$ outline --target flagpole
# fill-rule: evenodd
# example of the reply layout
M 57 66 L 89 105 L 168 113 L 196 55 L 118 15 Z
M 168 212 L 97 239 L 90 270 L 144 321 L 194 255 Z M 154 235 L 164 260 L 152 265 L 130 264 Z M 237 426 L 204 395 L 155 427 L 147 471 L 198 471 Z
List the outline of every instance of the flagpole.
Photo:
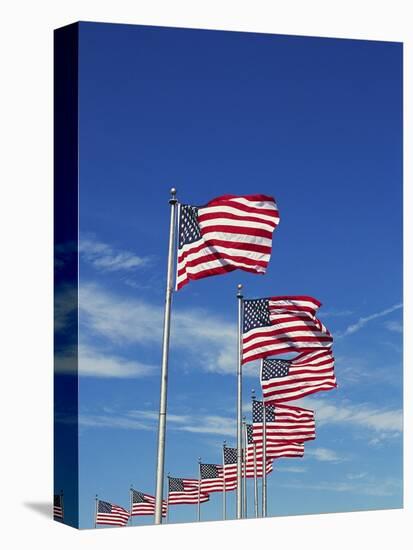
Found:
M 167 478 L 167 492 L 166 509 L 166 523 L 169 523 L 169 476 L 170 478 L 169 473 L 168 471 Z
M 266 454 L 266 407 L 264 401 L 262 401 L 263 413 L 263 424 L 262 422 L 263 430 L 263 437 L 262 435 L 263 443 L 263 453 L 262 474 L 262 517 L 267 517 L 267 482 L 266 463 L 267 459 Z
M 223 519 L 226 520 L 226 487 L 225 468 L 225 454 L 226 442 L 224 439 L 223 446 Z
M 242 519 L 242 311 L 243 307 L 242 284 L 237 284 L 238 314 L 238 362 L 237 369 L 237 489 L 236 512 L 236 519 Z
M 98 505 L 98 496 L 96 493 L 95 500 L 95 522 L 94 527 L 96 530 L 97 526 L 97 521 Z
M 246 454 L 247 446 L 246 421 L 246 418 L 247 417 L 243 416 L 243 517 L 246 518 L 248 517 L 247 510 L 247 473 L 246 469 L 247 465 L 247 458 Z
M 200 521 L 201 517 L 200 494 L 201 496 L 201 457 L 199 457 L 198 460 L 198 500 L 197 521 Z
M 259 517 L 258 502 L 258 493 L 257 472 L 256 447 L 256 444 L 254 440 L 253 445 L 253 452 L 254 480 L 254 503 L 255 517 L 257 518 Z M 254 388 L 251 392 L 252 401 L 254 402 L 256 398 Z
M 168 368 L 169 344 L 170 330 L 170 320 L 173 284 L 174 246 L 175 242 L 176 220 L 176 209 L 177 201 L 175 188 L 170 189 L 171 196 L 169 203 L 171 207 L 170 212 L 170 222 L 167 273 L 163 335 L 161 378 L 159 415 L 158 434 L 157 469 L 156 478 L 155 515 L 155 524 L 162 524 L 162 509 L 164 474 L 165 442 L 166 426 L 167 398 Z
M 129 517 L 131 525 L 132 525 L 133 521 L 132 511 L 133 507 L 133 499 L 132 492 L 133 486 L 131 483 L 130 488 L 130 517 Z

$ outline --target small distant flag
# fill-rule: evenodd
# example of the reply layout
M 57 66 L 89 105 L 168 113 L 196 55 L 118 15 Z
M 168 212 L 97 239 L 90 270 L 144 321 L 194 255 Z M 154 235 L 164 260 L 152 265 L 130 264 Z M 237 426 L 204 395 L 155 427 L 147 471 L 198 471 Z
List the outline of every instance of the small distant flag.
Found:
M 234 448 L 225 446 L 223 455 L 224 457 L 224 474 L 226 480 L 237 480 L 237 448 Z
M 206 493 L 224 491 L 224 468 L 222 465 L 210 464 L 200 464 L 201 484 L 201 492 Z M 225 479 L 225 491 L 235 490 L 237 486 L 236 477 L 235 479 L 231 477 L 231 479 Z
M 263 195 L 250 195 L 246 196 L 224 195 L 211 200 L 207 205 L 199 207 L 188 205 L 179 205 L 178 244 L 177 277 L 176 285 L 177 291 L 190 281 L 239 269 L 255 273 L 265 273 L 270 259 L 272 244 L 272 234 L 279 221 L 279 214 L 274 198 Z
M 275 405 L 266 405 L 266 444 L 269 449 L 271 443 L 291 442 L 302 443 L 306 441 L 315 439 L 315 428 L 314 411 L 294 406 L 277 404 Z M 254 440 L 258 445 L 262 445 L 263 437 L 263 415 L 264 407 L 262 402 L 253 400 L 253 434 Z
M 139 516 L 154 515 L 155 511 L 155 497 L 141 492 L 131 488 L 131 501 L 132 507 L 130 515 L 133 516 Z M 167 508 L 166 501 L 163 499 L 162 506 L 162 514 L 164 518 L 166 516 Z
M 203 503 L 209 501 L 209 495 L 201 493 L 199 493 L 199 480 L 195 479 L 178 478 L 168 477 L 169 483 L 168 501 L 168 505 L 181 504 L 197 504 L 198 502 Z
M 307 296 L 280 296 L 260 299 L 245 299 L 243 309 L 244 316 L 243 329 L 243 363 L 270 356 L 295 351 L 314 351 L 314 348 L 331 348 L 333 339 L 329 331 L 315 315 L 321 303 L 314 298 Z
M 62 519 L 62 521 L 64 516 L 63 505 L 63 494 L 56 494 L 54 495 L 53 506 L 53 515 L 54 519 Z
M 122 507 L 102 500 L 98 500 L 97 503 L 96 524 L 100 524 L 121 526 L 125 526 L 128 522 L 130 516 L 129 512 Z
M 330 349 L 323 349 L 313 351 L 309 353 L 302 353 L 292 360 L 264 358 L 261 370 L 261 382 L 264 402 L 269 403 L 284 402 L 304 397 L 313 393 L 325 390 L 330 390 L 337 387 L 336 378 L 334 372 L 334 358 Z

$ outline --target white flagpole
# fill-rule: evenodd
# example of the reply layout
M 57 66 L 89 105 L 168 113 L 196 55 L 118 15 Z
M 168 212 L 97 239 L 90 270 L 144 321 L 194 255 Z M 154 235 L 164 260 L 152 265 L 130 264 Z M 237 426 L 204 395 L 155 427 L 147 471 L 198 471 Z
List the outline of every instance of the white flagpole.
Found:
M 201 457 L 199 457 L 198 460 L 198 500 L 197 521 L 200 521 L 201 517 L 201 505 L 200 501 L 201 489 Z
M 267 460 L 266 453 L 266 407 L 264 401 L 262 401 L 263 413 L 263 424 L 262 422 L 263 430 L 263 436 L 262 434 L 263 445 L 262 480 L 262 517 L 267 517 L 267 481 L 266 464 Z
M 130 515 L 129 519 L 132 526 L 133 520 L 132 512 L 133 508 L 133 494 L 132 489 L 133 491 L 133 486 L 131 483 L 130 488 Z
M 165 444 L 166 424 L 167 400 L 168 366 L 170 326 L 170 319 L 173 285 L 174 246 L 175 244 L 176 219 L 176 208 L 177 204 L 176 193 L 176 188 L 170 189 L 171 197 L 168 203 L 171 205 L 167 272 L 167 278 L 165 304 L 163 336 L 160 399 L 158 434 L 157 468 L 156 479 L 155 524 L 162 524 L 162 508 L 164 475 Z
M 247 417 L 243 416 L 243 436 L 244 440 L 243 447 L 243 517 L 246 518 L 248 517 L 247 510 L 247 470 L 246 472 L 247 464 L 247 447 L 246 418 Z
M 242 519 L 242 314 L 243 307 L 242 284 L 238 284 L 237 298 L 238 300 L 238 343 L 237 388 L 237 489 L 236 512 L 236 519 Z
M 225 468 L 225 455 L 226 441 L 224 441 L 223 444 L 223 519 L 226 520 L 226 487 Z
M 258 492 L 257 473 L 257 469 L 256 448 L 256 444 L 257 443 L 253 442 L 253 449 L 254 471 L 254 503 L 255 517 L 257 518 L 259 517 L 258 502 Z M 255 390 L 251 390 L 251 395 L 253 403 L 256 399 L 255 394 Z
M 96 493 L 95 502 L 95 522 L 94 526 L 96 530 L 97 527 L 97 522 L 98 506 L 98 496 Z

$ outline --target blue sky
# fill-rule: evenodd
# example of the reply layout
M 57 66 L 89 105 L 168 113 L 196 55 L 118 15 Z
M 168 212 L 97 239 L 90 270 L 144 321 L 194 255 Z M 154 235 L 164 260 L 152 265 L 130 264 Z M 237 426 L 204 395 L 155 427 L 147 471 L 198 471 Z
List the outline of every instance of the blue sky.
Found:
M 170 363 L 166 471 L 177 477 L 196 477 L 198 456 L 205 462 L 220 462 L 222 441 L 235 445 L 236 367 L 236 285 L 243 282 L 246 298 L 308 293 L 323 302 L 319 317 L 333 333 L 338 389 L 295 402 L 316 410 L 317 440 L 307 443 L 304 458 L 278 460 L 269 479 L 268 515 L 284 515 L 402 507 L 402 45 L 392 43 L 83 23 L 80 27 L 79 147 L 80 201 L 80 514 L 81 528 L 93 527 L 94 495 L 127 507 L 129 485 L 154 495 L 159 379 L 169 216 L 168 189 L 176 185 L 180 201 L 199 206 L 217 195 L 262 193 L 275 196 L 282 218 L 274 236 L 272 258 L 266 276 L 237 272 L 193 282 L 174 295 Z M 252 387 L 259 393 L 258 364 L 250 363 L 244 376 L 244 404 L 248 416 Z M 202 508 L 203 519 L 222 519 L 222 495 L 216 494 Z M 174 506 L 170 521 L 194 521 L 196 506 Z M 228 496 L 228 517 L 234 517 L 234 494 Z M 151 523 L 151 519 L 135 518 L 133 524 Z

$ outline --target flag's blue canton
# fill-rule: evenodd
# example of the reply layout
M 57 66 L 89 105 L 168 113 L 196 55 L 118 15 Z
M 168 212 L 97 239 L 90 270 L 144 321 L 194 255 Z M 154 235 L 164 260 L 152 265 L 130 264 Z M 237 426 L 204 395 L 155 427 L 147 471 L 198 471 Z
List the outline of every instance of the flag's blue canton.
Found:
M 252 413 L 253 423 L 263 423 L 263 402 L 254 400 L 253 402 Z M 265 405 L 266 413 L 266 422 L 275 422 L 275 408 L 271 405 Z
M 169 491 L 172 492 L 181 492 L 185 490 L 184 485 L 184 484 L 181 478 L 169 478 Z
M 225 447 L 224 450 L 224 464 L 228 465 L 229 464 L 233 464 L 237 463 L 237 449 L 233 448 Z
M 103 501 L 99 500 L 98 505 L 98 513 L 105 513 L 110 514 L 112 511 L 112 506 L 110 503 Z
M 244 300 L 244 313 L 243 332 L 245 333 L 252 329 L 268 326 L 271 326 L 269 306 L 269 299 L 257 299 L 255 300 Z
M 140 492 L 133 489 L 132 490 L 132 502 L 135 503 L 144 503 L 148 502 L 146 499 L 144 494 Z
M 286 376 L 289 374 L 290 362 L 289 360 L 275 359 L 264 359 L 263 363 L 262 376 L 262 380 L 266 381 L 275 378 L 281 378 Z
M 180 208 L 179 239 L 179 248 L 181 248 L 186 244 L 190 244 L 197 241 L 201 239 L 201 234 L 198 221 L 198 208 L 193 206 L 187 205 L 181 205 Z
M 249 445 L 254 443 L 253 434 L 253 427 L 251 424 L 247 424 L 247 444 Z
M 218 478 L 219 476 L 219 472 L 217 466 L 213 464 L 201 464 L 200 467 L 201 479 L 211 479 Z

